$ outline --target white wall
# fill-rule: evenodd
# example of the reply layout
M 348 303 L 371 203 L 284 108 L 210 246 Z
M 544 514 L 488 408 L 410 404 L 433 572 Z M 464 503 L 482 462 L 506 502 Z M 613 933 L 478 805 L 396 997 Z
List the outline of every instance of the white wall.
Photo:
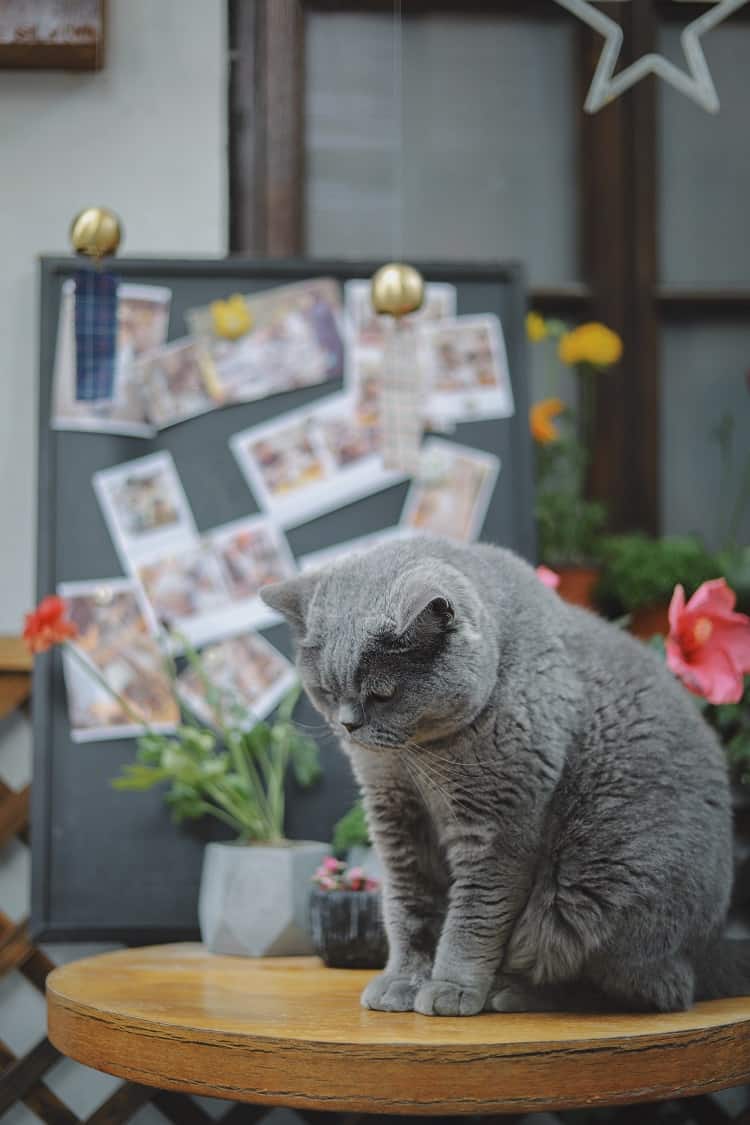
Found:
M 226 88 L 227 84 L 226 7 L 224 0 L 110 0 L 106 69 L 94 74 L 0 71 L 0 632 L 16 632 L 34 599 L 34 545 L 36 512 L 37 254 L 68 252 L 67 230 L 72 216 L 85 205 L 101 203 L 117 210 L 126 226 L 125 254 L 224 254 L 226 226 Z M 0 1037 L 20 1054 L 44 1036 L 44 1001 L 17 971 L 0 979 Z M 119 1083 L 64 1059 L 46 1076 L 47 1084 L 77 1113 L 85 1118 Z M 0 905 L 16 921 L 27 915 L 29 906 L 29 852 L 20 841 L 13 841 L 0 851 Z M 30 733 L 26 721 L 19 715 L 0 729 L 0 777 L 17 789 L 30 779 Z M 2 1118 L 10 1125 L 31 1125 L 38 1120 L 21 1103 Z M 166 1120 L 150 1105 L 137 1114 L 138 1125 L 166 1125 Z M 54 960 L 83 955 L 83 948 L 51 950 Z
M 68 252 L 67 230 L 72 216 L 86 204 L 110 205 L 122 217 L 126 230 L 124 254 L 223 254 L 226 249 L 226 89 L 227 83 L 226 4 L 220 0 L 109 0 L 106 69 L 93 74 L 0 71 L 0 632 L 17 632 L 24 612 L 34 601 L 35 464 L 37 311 L 36 255 Z

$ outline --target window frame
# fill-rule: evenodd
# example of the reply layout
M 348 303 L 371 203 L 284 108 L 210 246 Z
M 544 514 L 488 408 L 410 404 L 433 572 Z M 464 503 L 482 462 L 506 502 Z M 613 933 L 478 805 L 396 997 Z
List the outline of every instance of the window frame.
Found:
M 597 385 L 595 441 L 587 486 L 591 495 L 607 501 L 612 530 L 636 529 L 656 533 L 660 530 L 660 354 L 662 325 L 674 320 L 750 319 L 750 287 L 698 288 L 659 285 L 657 80 L 648 78 L 593 116 L 583 113 L 582 105 L 601 51 L 602 38 L 549 0 L 404 0 L 409 15 L 443 13 L 574 21 L 576 37 L 575 98 L 579 223 L 579 258 L 586 283 L 532 287 L 529 301 L 548 316 L 601 319 L 622 334 L 624 360 Z M 304 21 L 309 10 L 346 12 L 393 11 L 393 0 L 229 0 L 230 79 L 229 84 L 229 252 L 257 257 L 298 257 L 305 252 Z M 669 0 L 640 0 L 631 4 L 612 3 L 601 5 L 624 29 L 622 66 L 656 49 L 660 21 L 685 19 L 685 6 Z M 750 4 L 732 15 L 733 21 L 750 20 Z M 712 4 L 690 4 L 693 19 Z

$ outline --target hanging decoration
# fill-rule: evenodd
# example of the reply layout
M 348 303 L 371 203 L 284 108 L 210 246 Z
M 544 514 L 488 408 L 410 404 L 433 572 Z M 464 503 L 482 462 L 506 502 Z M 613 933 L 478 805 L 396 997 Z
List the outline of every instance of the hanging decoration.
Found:
M 623 32 L 619 24 L 599 10 L 587 0 L 555 0 L 560 5 L 606 38 L 584 106 L 586 113 L 594 114 L 649 74 L 655 75 L 711 113 L 719 113 L 720 102 L 701 43 L 702 37 L 746 4 L 749 0 L 720 0 L 686 26 L 681 35 L 681 43 L 688 68 L 686 72 L 657 52 L 646 54 L 615 75 L 615 71 L 623 43 Z
M 395 259 L 379 268 L 371 279 L 371 301 L 375 312 L 392 318 L 386 336 L 380 390 L 380 418 L 382 457 L 385 468 L 416 474 L 420 466 L 420 450 L 424 424 L 420 367 L 417 354 L 417 335 L 413 324 L 404 319 L 420 309 L 424 300 L 424 280 L 417 269 Z M 393 243 L 394 258 L 401 253 L 403 241 L 403 172 L 404 150 L 403 123 L 403 37 L 402 0 L 393 0 L 393 102 L 396 137 L 394 178 L 395 192 Z
M 391 262 L 381 267 L 372 277 L 371 298 L 375 312 L 392 318 L 386 338 L 380 393 L 380 417 L 383 464 L 386 469 L 394 469 L 412 474 L 418 471 L 423 425 L 422 391 L 417 351 L 417 340 L 413 325 L 403 319 L 421 308 L 424 298 L 424 283 L 421 274 L 413 267 L 403 263 Z
M 118 314 L 117 277 L 102 267 L 103 259 L 115 255 L 123 234 L 117 215 L 105 208 L 93 207 L 80 212 L 71 223 L 70 236 L 74 250 L 92 263 L 77 270 L 75 278 L 76 400 L 81 401 L 111 401 L 114 393 L 117 353 Z

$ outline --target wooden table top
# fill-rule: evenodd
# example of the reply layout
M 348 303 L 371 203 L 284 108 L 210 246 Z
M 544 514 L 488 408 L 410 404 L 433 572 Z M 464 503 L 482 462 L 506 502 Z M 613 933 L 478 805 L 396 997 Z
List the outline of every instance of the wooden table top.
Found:
M 49 1037 L 60 1051 L 86 1065 L 146 1085 L 248 1102 L 337 1111 L 418 1114 L 468 1114 L 514 1112 L 655 1100 L 736 1086 L 750 1079 L 750 998 L 703 1003 L 690 1012 L 665 1015 L 592 1016 L 487 1014 L 466 1019 L 369 1012 L 359 1006 L 359 994 L 370 974 L 359 971 L 325 969 L 317 959 L 289 958 L 258 960 L 211 955 L 195 943 L 126 950 L 95 956 L 55 969 L 47 979 Z

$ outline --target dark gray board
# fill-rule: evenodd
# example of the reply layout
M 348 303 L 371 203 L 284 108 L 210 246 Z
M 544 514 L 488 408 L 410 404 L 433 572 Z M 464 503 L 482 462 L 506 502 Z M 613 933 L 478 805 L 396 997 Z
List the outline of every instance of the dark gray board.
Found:
M 33 711 L 35 752 L 32 815 L 32 929 L 35 939 L 122 941 L 128 943 L 188 939 L 196 936 L 196 901 L 204 840 L 222 835 L 212 823 L 175 828 L 158 793 L 117 793 L 108 783 L 133 756 L 133 740 L 78 744 L 71 743 L 59 653 L 38 658 L 34 674 Z M 113 577 L 123 573 L 93 493 L 92 473 L 162 448 L 171 451 L 201 532 L 256 511 L 257 506 L 228 448 L 231 434 L 339 390 L 335 383 L 216 411 L 166 430 L 152 440 L 106 434 L 51 431 L 49 424 L 54 349 L 61 284 L 77 268 L 75 260 L 47 258 L 41 260 L 38 566 L 38 596 L 54 591 L 58 582 Z M 459 314 L 497 312 L 504 328 L 516 404 L 515 418 L 459 425 L 454 440 L 499 454 L 503 465 L 481 538 L 511 547 L 533 559 L 531 450 L 528 432 L 527 358 L 524 328 L 525 296 L 521 269 L 515 264 L 470 265 L 419 263 L 426 279 L 457 284 Z M 315 276 L 346 279 L 371 276 L 379 262 L 121 259 L 114 268 L 124 279 L 171 287 L 173 294 L 169 338 L 184 335 L 184 310 L 236 291 L 248 292 Z M 290 783 L 287 830 L 291 838 L 329 839 L 332 825 L 356 796 L 348 765 L 330 738 L 320 738 L 325 777 L 317 788 L 301 794 Z M 399 517 L 407 485 L 400 485 L 323 516 L 287 533 L 296 556 L 392 525 Z M 289 655 L 291 646 L 284 626 L 266 631 L 270 640 Z M 320 729 L 320 721 L 305 700 L 299 707 L 297 718 Z

